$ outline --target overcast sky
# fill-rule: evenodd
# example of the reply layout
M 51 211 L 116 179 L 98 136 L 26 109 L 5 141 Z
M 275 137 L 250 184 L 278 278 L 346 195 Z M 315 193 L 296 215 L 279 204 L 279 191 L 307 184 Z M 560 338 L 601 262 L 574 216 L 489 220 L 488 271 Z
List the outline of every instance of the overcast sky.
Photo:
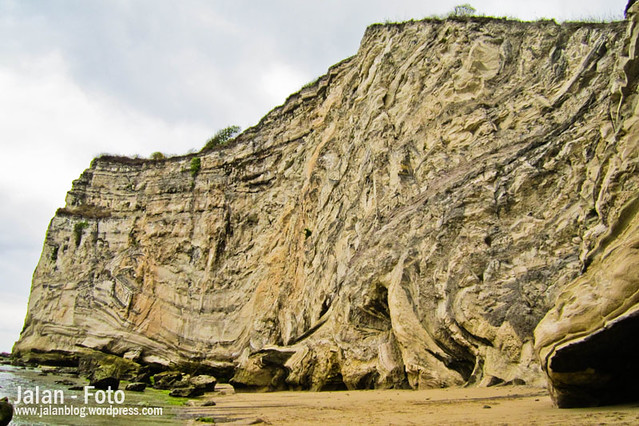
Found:
M 0 0 L 0 155 L 0 291 L 0 351 L 9 351 L 19 334 L 25 316 L 31 277 L 38 260 L 47 227 L 57 208 L 64 205 L 65 194 L 93 157 L 101 153 L 147 156 L 155 151 L 178 154 L 200 148 L 217 129 L 233 124 L 249 127 L 301 86 L 323 74 L 329 66 L 355 53 L 367 24 L 415 19 L 448 12 L 464 0 L 270 0 Z M 553 18 L 558 20 L 599 19 L 622 19 L 626 0 L 477 0 L 469 2 L 482 14 L 526 19 Z

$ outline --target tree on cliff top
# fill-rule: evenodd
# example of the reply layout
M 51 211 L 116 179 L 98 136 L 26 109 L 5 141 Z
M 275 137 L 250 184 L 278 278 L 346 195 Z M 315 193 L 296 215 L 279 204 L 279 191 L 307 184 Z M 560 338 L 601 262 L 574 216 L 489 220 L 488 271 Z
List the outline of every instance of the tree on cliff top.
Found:
M 216 132 L 212 138 L 208 140 L 203 149 L 204 150 L 212 149 L 214 147 L 228 143 L 231 140 L 241 131 L 241 127 L 236 125 L 231 125 Z

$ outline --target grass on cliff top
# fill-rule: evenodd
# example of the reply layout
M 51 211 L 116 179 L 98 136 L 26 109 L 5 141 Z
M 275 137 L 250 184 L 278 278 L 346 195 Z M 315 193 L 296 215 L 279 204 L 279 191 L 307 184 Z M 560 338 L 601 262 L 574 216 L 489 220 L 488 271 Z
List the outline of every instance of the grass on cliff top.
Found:
M 606 24 L 615 22 L 624 21 L 625 18 L 622 12 L 614 14 L 610 13 L 606 15 L 598 16 L 594 16 L 590 15 L 571 20 L 562 21 L 562 23 L 570 23 L 593 24 Z
M 232 141 L 235 137 L 241 130 L 241 127 L 236 125 L 231 125 L 217 131 L 212 138 L 210 138 L 202 149 L 202 151 L 210 150 L 216 147 L 225 145 Z
M 163 162 L 171 159 L 182 158 L 186 156 L 192 156 L 198 153 L 195 149 L 191 149 L 184 155 L 173 155 L 167 154 L 157 151 L 152 153 L 149 158 L 145 158 L 139 155 L 132 156 L 132 157 L 120 155 L 104 153 L 97 156 L 91 161 L 92 168 L 97 160 L 135 166 L 145 164 L 151 162 Z M 204 146 L 199 152 L 203 152 L 226 146 L 235 140 L 237 135 L 241 132 L 241 127 L 236 125 L 231 125 L 219 130 L 206 142 Z M 191 164 L 191 171 L 193 174 L 193 164 Z
M 475 15 L 466 17 L 430 16 L 420 20 L 398 21 L 393 21 L 388 19 L 383 22 L 371 24 L 370 27 L 397 26 L 401 26 L 412 23 L 423 22 L 435 22 L 439 23 L 447 21 L 464 22 L 474 22 L 483 23 L 491 21 L 496 21 L 517 22 L 522 23 L 526 22 L 543 23 L 557 23 L 556 19 L 543 17 L 532 21 L 525 21 L 519 18 L 510 16 L 497 17 L 485 15 Z M 559 21 L 559 24 L 607 24 L 624 21 L 623 15 L 613 15 L 615 16 L 595 17 L 591 16 L 572 20 Z
M 417 21 L 413 20 L 397 22 L 399 21 L 384 20 L 384 23 L 375 23 L 370 26 L 399 25 L 407 23 L 436 21 L 437 22 L 449 20 L 464 21 L 473 20 L 479 18 L 495 19 L 518 20 L 515 18 L 498 18 L 486 16 L 482 14 L 478 14 L 476 9 L 471 4 L 465 3 L 467 4 L 456 5 L 451 11 L 446 14 L 440 15 L 434 14 Z
M 471 5 L 468 3 L 456 6 L 449 13 L 441 15 L 434 14 L 417 21 L 413 20 L 405 21 L 393 21 L 388 19 L 381 23 L 372 24 L 371 26 L 402 25 L 402 24 L 418 22 L 440 22 L 448 20 L 465 22 L 467 21 L 480 22 L 490 20 L 496 20 L 520 22 L 525 22 L 521 19 L 516 17 L 510 16 L 497 17 L 480 13 Z M 588 16 L 580 17 L 574 20 L 558 21 L 561 23 L 578 23 L 601 24 L 623 21 L 625 18 L 622 10 L 617 13 L 610 13 L 600 16 Z M 531 22 L 556 22 L 555 18 L 549 18 L 543 17 Z

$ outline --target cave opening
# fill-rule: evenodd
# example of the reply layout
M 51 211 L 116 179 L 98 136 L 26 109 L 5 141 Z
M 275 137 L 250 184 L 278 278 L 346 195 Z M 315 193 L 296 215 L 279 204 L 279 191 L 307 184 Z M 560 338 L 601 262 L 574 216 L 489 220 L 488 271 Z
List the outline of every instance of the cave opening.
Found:
M 551 360 L 550 369 L 553 373 L 560 373 L 562 385 L 556 384 L 558 406 L 564 408 L 621 404 L 639 401 L 639 363 L 636 356 L 639 351 L 639 312 L 636 312 L 575 343 L 559 349 Z

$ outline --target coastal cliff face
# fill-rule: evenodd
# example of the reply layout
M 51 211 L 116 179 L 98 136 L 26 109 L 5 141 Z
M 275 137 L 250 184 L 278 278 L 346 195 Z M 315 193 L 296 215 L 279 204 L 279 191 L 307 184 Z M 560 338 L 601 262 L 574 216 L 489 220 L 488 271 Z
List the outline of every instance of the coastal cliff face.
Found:
M 627 9 L 628 23 L 626 40 L 619 63 L 618 79 L 613 86 L 613 102 L 617 131 L 614 148 L 609 151 L 609 182 L 602 189 L 602 195 L 608 198 L 613 196 L 618 199 L 610 205 L 607 227 L 599 240 L 597 247 L 589 257 L 586 271 L 562 291 L 554 305 L 535 330 L 535 346 L 543 369 L 548 375 L 550 393 L 558 407 L 593 406 L 636 401 L 639 394 L 639 368 L 635 360 L 639 345 L 636 339 L 639 327 L 639 185 L 637 171 L 639 148 L 639 115 L 637 111 L 637 79 L 639 71 L 639 5 L 630 1 Z
M 13 355 L 55 351 L 68 354 L 90 349 L 171 367 L 190 361 L 234 370 L 233 385 L 250 389 L 313 389 L 427 387 L 508 382 L 545 383 L 533 346 L 533 331 L 564 290 L 587 271 L 622 216 L 623 209 L 637 192 L 636 144 L 624 129 L 634 117 L 634 82 L 625 61 L 629 42 L 627 23 L 559 25 L 551 21 L 529 23 L 481 18 L 375 25 L 367 29 L 357 54 L 330 68 L 326 75 L 294 95 L 227 146 L 197 154 L 155 161 L 105 157 L 96 159 L 73 185 L 64 207 L 52 218 L 34 278 L 25 326 Z M 191 169 L 192 158 L 200 158 L 201 167 Z

